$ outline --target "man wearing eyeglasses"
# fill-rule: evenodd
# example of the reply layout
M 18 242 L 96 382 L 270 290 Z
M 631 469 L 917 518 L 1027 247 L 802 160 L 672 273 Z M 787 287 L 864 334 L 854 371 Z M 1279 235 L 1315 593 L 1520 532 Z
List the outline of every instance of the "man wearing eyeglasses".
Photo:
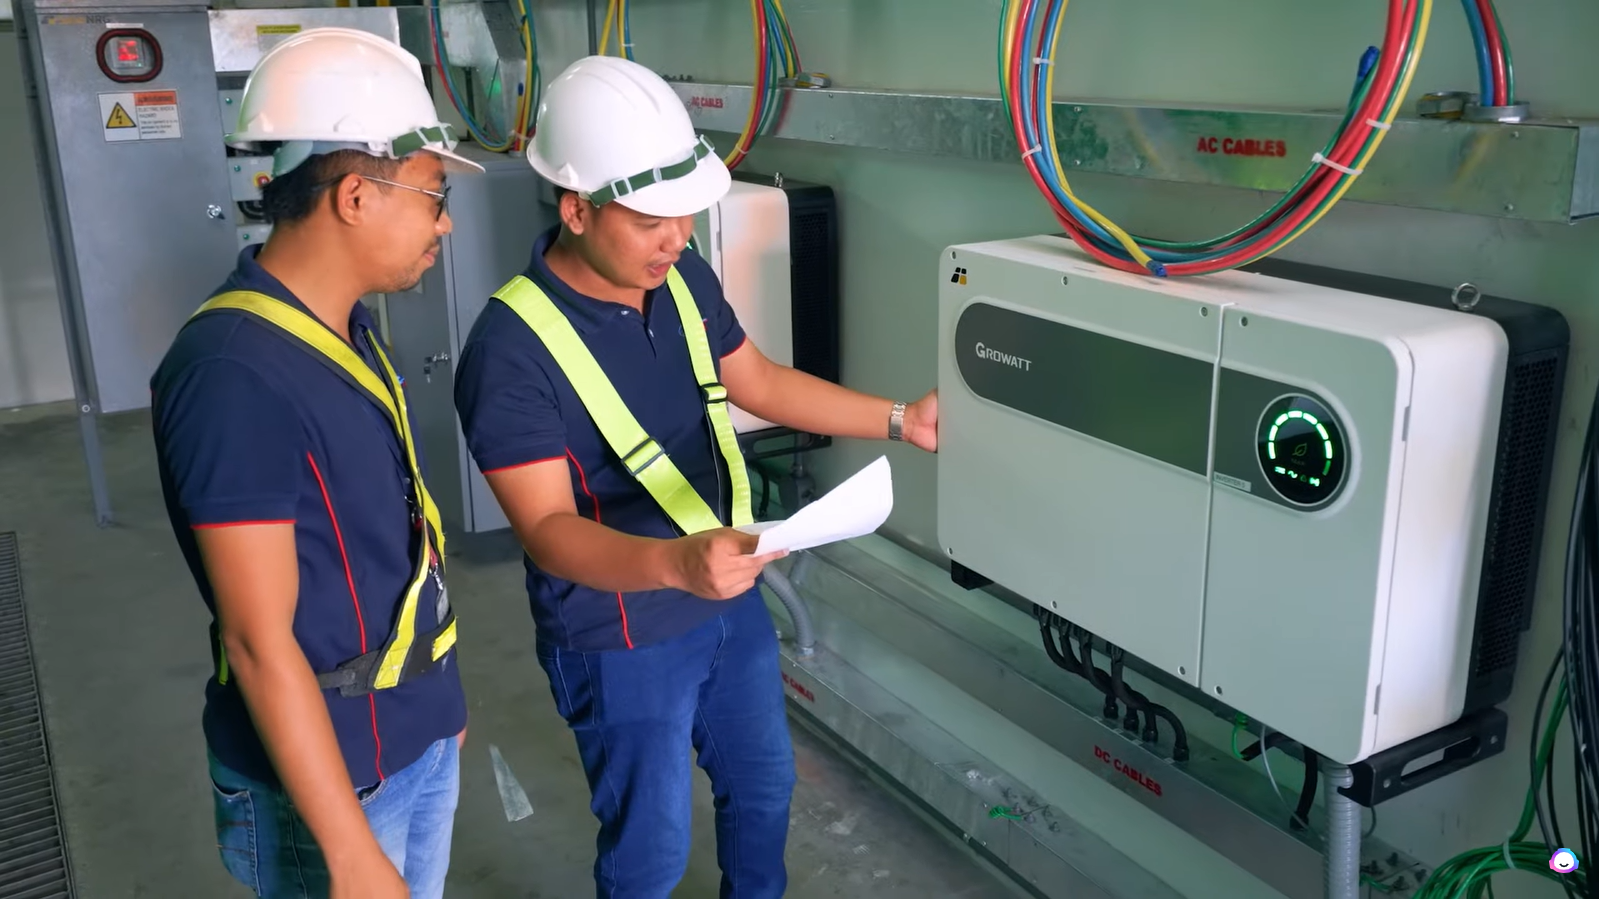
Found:
M 454 650 L 456 621 L 444 587 L 444 535 L 426 485 L 403 387 L 359 298 L 412 288 L 436 259 L 440 239 L 452 227 L 444 207 L 446 170 L 482 169 L 451 152 L 456 142 L 437 117 L 416 59 L 396 45 L 360 31 L 314 28 L 265 53 L 245 87 L 234 144 L 274 153 L 274 178 L 263 188 L 263 207 L 274 228 L 265 246 L 243 250 L 235 271 L 180 331 L 152 380 L 154 429 L 163 491 L 174 532 L 211 615 L 212 673 L 203 716 L 220 853 L 226 869 L 259 896 L 440 897 L 448 864 L 466 711 Z

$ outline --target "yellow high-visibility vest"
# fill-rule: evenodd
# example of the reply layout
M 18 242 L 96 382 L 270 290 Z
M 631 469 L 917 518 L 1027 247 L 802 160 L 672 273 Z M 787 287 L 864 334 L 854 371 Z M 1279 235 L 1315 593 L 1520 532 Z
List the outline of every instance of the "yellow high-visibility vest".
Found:
M 686 535 L 725 526 L 659 444 L 641 427 L 568 319 L 537 284 L 520 275 L 492 295 L 515 311 L 551 352 L 606 441 L 630 473 Z M 684 280 L 674 266 L 666 279 L 682 325 L 694 372 L 717 442 L 729 470 L 733 491 L 730 527 L 745 526 L 753 521 L 748 473 L 727 406 L 727 390 L 718 380 L 701 315 Z
M 322 689 L 337 689 L 347 697 L 395 687 L 433 669 L 457 641 L 456 618 L 452 605 L 442 622 L 418 639 L 416 623 L 420 598 L 432 568 L 430 546 L 436 546 L 439 568 L 444 566 L 445 537 L 438 510 L 423 480 L 402 386 L 395 370 L 369 330 L 362 329 L 384 372 L 381 380 L 352 348 L 319 321 L 284 302 L 258 292 L 234 291 L 217 295 L 202 305 L 190 318 L 222 310 L 244 311 L 324 364 L 384 411 L 404 450 L 412 491 L 412 500 L 421 511 L 424 527 L 413 575 L 405 588 L 399 611 L 389 636 L 381 647 L 342 663 L 334 671 L 317 674 Z M 219 639 L 218 683 L 227 683 L 227 661 Z M 428 652 L 412 652 L 418 645 L 430 647 Z

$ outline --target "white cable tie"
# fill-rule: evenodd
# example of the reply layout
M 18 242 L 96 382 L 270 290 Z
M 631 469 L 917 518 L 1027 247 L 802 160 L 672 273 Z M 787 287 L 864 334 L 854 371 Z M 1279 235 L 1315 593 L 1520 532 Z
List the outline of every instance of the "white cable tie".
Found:
M 1034 57 L 1033 60 L 1034 65 L 1047 65 L 1052 64 L 1052 60 L 1044 57 Z
M 1366 123 L 1372 127 L 1380 130 L 1387 131 L 1391 129 L 1390 123 L 1380 121 L 1373 119 L 1368 119 Z
M 1507 866 L 1511 870 L 1517 870 L 1510 851 L 1510 840 L 1508 836 L 1502 845 L 1503 856 Z
M 620 46 L 630 48 L 636 45 L 632 42 L 623 42 Z
M 1356 176 L 1362 174 L 1363 170 L 1347 167 L 1328 158 L 1317 152 L 1312 156 L 1313 162 L 1324 165 L 1339 171 L 1347 175 Z
M 1036 145 L 1022 153 L 1022 158 L 1025 159 L 1035 154 L 1042 152 L 1042 145 Z

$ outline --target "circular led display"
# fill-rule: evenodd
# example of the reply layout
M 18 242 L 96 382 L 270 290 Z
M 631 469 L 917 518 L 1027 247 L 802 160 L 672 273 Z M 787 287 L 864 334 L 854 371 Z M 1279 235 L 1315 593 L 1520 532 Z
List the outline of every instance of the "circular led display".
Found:
M 1261 417 L 1257 439 L 1258 457 L 1264 476 L 1278 494 L 1291 503 L 1302 506 L 1319 506 L 1331 500 L 1341 487 L 1348 469 L 1349 457 L 1343 431 L 1332 411 L 1313 398 L 1302 395 L 1290 395 L 1274 400 Z

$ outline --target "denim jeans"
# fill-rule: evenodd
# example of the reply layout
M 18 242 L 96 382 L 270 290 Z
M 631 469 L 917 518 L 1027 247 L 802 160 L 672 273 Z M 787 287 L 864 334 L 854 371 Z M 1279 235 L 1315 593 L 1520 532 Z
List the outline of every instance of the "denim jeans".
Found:
M 284 790 L 238 774 L 211 757 L 209 765 L 213 788 L 218 843 L 222 860 L 229 873 L 262 897 L 304 899 L 329 895 L 329 874 L 320 849 Z M 359 800 L 378 843 L 408 884 L 413 899 L 437 899 L 443 895 L 459 788 L 459 750 L 455 736 L 435 742 L 419 760 L 372 787 L 360 790 Z
M 795 770 L 779 667 L 775 626 L 758 592 L 731 602 L 724 613 L 679 638 L 631 650 L 577 652 L 540 644 L 537 657 L 549 677 L 558 710 L 573 731 L 592 793 L 591 809 L 600 822 L 594 875 L 600 899 L 667 899 L 686 869 L 691 843 L 692 750 L 712 782 L 722 899 L 778 899 L 788 885 L 784 856 Z

